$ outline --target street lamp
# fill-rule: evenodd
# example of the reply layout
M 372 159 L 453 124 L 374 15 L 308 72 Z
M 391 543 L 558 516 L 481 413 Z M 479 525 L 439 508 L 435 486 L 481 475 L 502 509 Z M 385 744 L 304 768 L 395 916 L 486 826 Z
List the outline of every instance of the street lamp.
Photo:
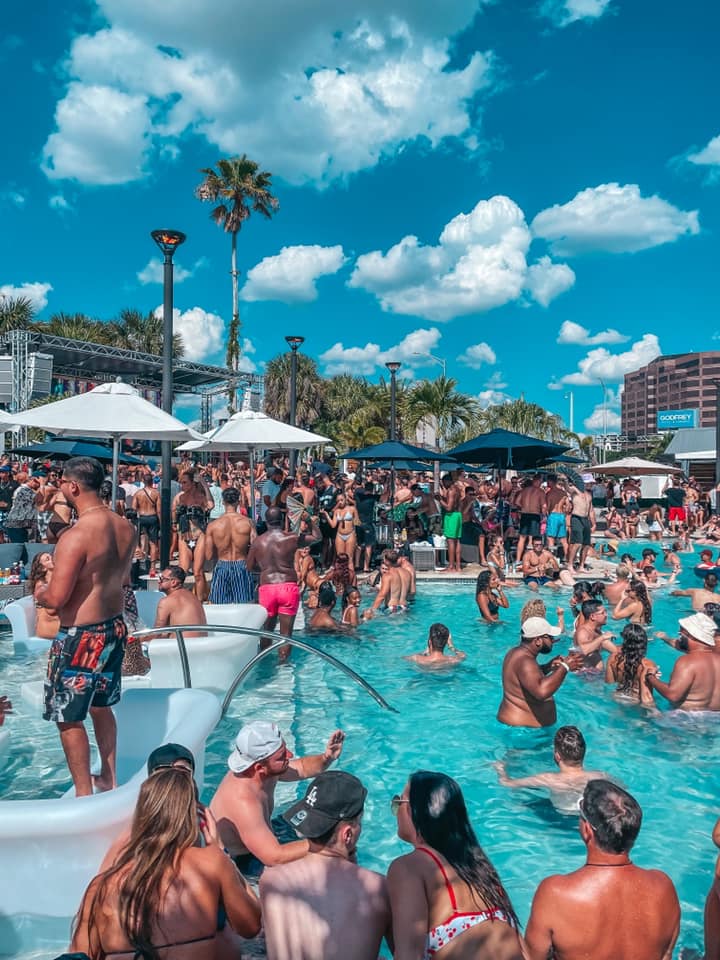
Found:
M 296 426 L 297 381 L 298 351 L 299 347 L 304 343 L 305 338 L 301 336 L 286 336 L 285 339 L 291 350 L 291 371 L 290 394 L 290 422 L 292 426 Z M 290 450 L 289 471 L 291 476 L 294 476 L 296 464 L 297 450 Z
M 396 361 L 390 361 L 385 364 L 386 368 L 390 371 L 391 377 L 391 399 L 390 422 L 390 440 L 395 442 L 396 438 L 396 375 L 402 364 Z
M 569 429 L 570 433 L 574 433 L 574 396 L 573 391 L 569 391 L 568 393 L 564 395 L 564 399 L 569 399 Z
M 607 389 L 605 383 L 602 379 L 598 379 L 603 391 L 602 421 L 603 425 L 603 439 L 602 464 L 606 463 L 607 457 Z
M 153 230 L 150 235 L 164 255 L 163 286 L 163 343 L 162 366 L 162 409 L 172 415 L 173 401 L 173 256 L 176 250 L 186 239 L 186 235 L 182 232 L 174 230 Z M 161 567 L 165 569 L 170 560 L 171 522 L 171 441 L 162 441 L 161 512 Z
M 420 357 L 424 357 L 430 359 L 442 367 L 442 375 L 444 379 L 446 376 L 446 360 L 426 352 L 413 352 L 412 356 Z

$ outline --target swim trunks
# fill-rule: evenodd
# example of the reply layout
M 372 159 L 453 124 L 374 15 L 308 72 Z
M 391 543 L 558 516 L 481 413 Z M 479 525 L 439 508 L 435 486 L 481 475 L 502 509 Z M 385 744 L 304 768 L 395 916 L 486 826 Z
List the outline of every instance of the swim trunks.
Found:
M 358 544 L 362 546 L 370 547 L 374 546 L 377 542 L 376 532 L 374 523 L 371 522 L 367 523 L 363 523 L 358 527 L 356 528 L 358 540 Z
M 532 513 L 520 513 L 519 533 L 521 536 L 532 537 L 540 536 L 540 532 L 541 515 Z
M 547 518 L 546 535 L 554 539 L 559 538 L 563 538 L 567 536 L 567 527 L 565 514 L 561 513 L 550 513 Z
M 264 584 L 259 587 L 258 596 L 258 601 L 266 610 L 269 617 L 274 617 L 279 614 L 293 616 L 298 612 L 300 601 L 300 592 L 297 582 L 276 583 Z
M 255 594 L 255 584 L 243 560 L 235 561 L 218 561 L 213 572 L 209 598 L 210 604 L 241 603 L 253 603 Z
M 460 539 L 462 534 L 462 514 L 460 511 L 445 513 L 443 520 L 443 535 L 449 539 Z
M 591 527 L 589 518 L 587 517 L 572 515 L 571 520 L 571 543 L 586 546 L 591 546 Z
M 549 582 L 551 578 L 546 576 L 536 575 L 529 575 L 523 577 L 523 582 L 527 585 L 534 583 L 541 586 Z
M 84 720 L 90 706 L 107 707 L 119 702 L 121 693 L 121 671 L 127 636 L 127 629 L 122 614 L 100 623 L 70 627 L 61 627 L 50 648 L 47 676 L 44 685 L 44 719 L 56 722 L 79 722 Z
M 138 515 L 139 532 L 147 534 L 149 541 L 154 544 L 159 542 L 159 522 L 157 516 L 153 515 Z
M 670 507 L 668 511 L 668 520 L 671 522 L 677 521 L 684 522 L 686 519 L 686 510 L 682 507 Z

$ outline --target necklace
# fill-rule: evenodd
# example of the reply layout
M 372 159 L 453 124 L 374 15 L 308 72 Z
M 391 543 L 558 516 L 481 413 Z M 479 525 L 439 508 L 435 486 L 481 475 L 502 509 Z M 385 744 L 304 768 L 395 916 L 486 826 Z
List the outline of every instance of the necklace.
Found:
M 624 863 L 607 863 L 587 862 L 584 866 L 599 867 L 623 867 L 627 866 L 632 865 L 632 861 L 628 861 Z
M 78 513 L 78 519 L 90 512 L 94 510 L 102 509 L 106 510 L 109 508 L 102 504 L 100 505 L 94 506 L 82 511 L 82 513 Z

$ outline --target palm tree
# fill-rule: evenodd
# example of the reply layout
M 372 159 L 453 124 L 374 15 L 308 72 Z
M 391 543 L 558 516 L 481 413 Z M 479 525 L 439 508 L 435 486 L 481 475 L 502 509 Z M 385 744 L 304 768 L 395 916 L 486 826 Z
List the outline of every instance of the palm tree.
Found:
M 237 235 L 243 223 L 254 212 L 259 213 L 269 219 L 279 206 L 278 199 L 271 194 L 272 174 L 266 171 L 258 172 L 259 165 L 244 154 L 240 157 L 219 160 L 216 165 L 217 169 L 205 168 L 200 171 L 206 177 L 195 190 L 195 196 L 202 201 L 219 202 L 210 215 L 213 221 L 231 235 L 231 268 L 233 303 L 232 319 L 228 334 L 226 365 L 234 371 L 238 370 L 240 354 L 240 331 L 237 259 Z M 235 392 L 233 387 L 229 393 L 229 402 L 232 407 Z
M 163 337 L 163 318 L 152 312 L 145 314 L 138 310 L 125 308 L 121 310 L 117 320 L 113 321 L 111 325 L 115 344 L 120 347 L 126 349 L 158 356 L 162 355 Z M 177 358 L 182 357 L 185 351 L 182 335 L 176 332 L 173 336 L 173 355 Z
M 384 426 L 369 426 L 362 422 L 362 418 L 357 416 L 344 421 L 335 431 L 330 434 L 333 440 L 337 441 L 341 450 L 356 450 L 379 443 L 386 439 L 386 430 Z
M 371 389 L 366 378 L 349 374 L 340 374 L 323 381 L 323 398 L 321 414 L 315 427 L 318 433 L 333 437 L 338 436 L 341 428 L 349 419 L 364 411 L 370 399 Z M 367 426 L 367 417 L 362 421 Z
M 318 373 L 315 361 L 305 354 L 298 353 L 297 358 L 298 364 L 296 386 L 296 424 L 304 428 L 313 428 L 320 415 L 323 401 L 323 382 Z M 272 358 L 267 364 L 264 379 L 264 408 L 268 415 L 284 422 L 289 422 L 290 417 L 291 351 Z
M 480 412 L 479 421 L 482 430 L 488 431 L 497 427 L 554 442 L 572 439 L 576 436 L 568 431 L 560 417 L 547 411 L 537 404 L 531 403 L 522 398 L 513 401 L 490 406 Z
M 421 421 L 429 419 L 434 421 L 436 434 L 436 450 L 440 450 L 451 433 L 459 428 L 464 430 L 466 437 L 476 422 L 479 410 L 476 401 L 469 396 L 457 391 L 457 380 L 443 375 L 434 380 L 422 381 L 410 390 L 408 398 L 408 417 L 411 426 L 414 430 Z
M 0 300 L 0 333 L 5 333 L 15 329 L 26 330 L 33 325 L 35 310 L 33 303 L 29 298 L 21 297 L 12 297 L 2 296 Z
M 38 324 L 36 328 L 55 336 L 87 342 L 102 344 L 110 344 L 114 342 L 113 331 L 110 325 L 89 317 L 83 313 L 68 314 L 61 312 L 51 316 L 50 320 L 46 323 Z

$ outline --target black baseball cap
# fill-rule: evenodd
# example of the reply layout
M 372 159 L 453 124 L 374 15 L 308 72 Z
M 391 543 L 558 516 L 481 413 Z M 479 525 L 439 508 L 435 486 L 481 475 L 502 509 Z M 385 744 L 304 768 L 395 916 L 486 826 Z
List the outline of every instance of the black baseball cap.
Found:
M 321 836 L 336 826 L 340 821 L 352 819 L 360 814 L 363 810 L 367 792 L 358 778 L 346 772 L 340 771 L 326 771 L 315 778 L 309 786 L 304 798 L 293 805 L 283 815 L 283 819 L 291 825 L 300 836 L 310 839 Z
M 179 744 L 173 743 L 167 743 L 158 747 L 150 753 L 147 762 L 147 770 L 149 775 L 161 768 L 167 768 L 171 767 L 178 761 L 185 761 L 190 764 L 193 772 L 195 771 L 195 760 L 191 751 L 187 748 Z

